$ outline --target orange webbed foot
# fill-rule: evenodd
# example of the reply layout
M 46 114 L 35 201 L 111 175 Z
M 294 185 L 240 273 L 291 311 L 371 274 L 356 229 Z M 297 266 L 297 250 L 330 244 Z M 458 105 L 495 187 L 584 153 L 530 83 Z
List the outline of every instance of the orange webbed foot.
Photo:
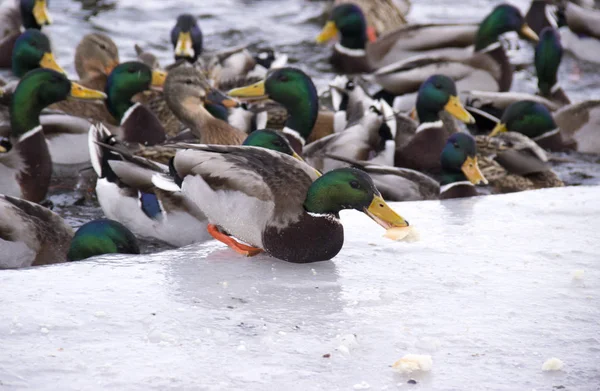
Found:
M 215 239 L 225 244 L 239 254 L 249 257 L 254 256 L 264 251 L 259 248 L 250 246 L 240 243 L 236 240 L 230 236 L 221 232 L 218 227 L 212 224 L 208 224 L 207 229 L 210 235 Z

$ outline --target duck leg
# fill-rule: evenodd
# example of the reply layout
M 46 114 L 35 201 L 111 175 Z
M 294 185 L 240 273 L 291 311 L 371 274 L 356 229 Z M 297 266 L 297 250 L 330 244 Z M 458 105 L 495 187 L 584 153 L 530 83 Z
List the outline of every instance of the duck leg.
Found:
M 245 256 L 249 257 L 254 256 L 264 251 L 259 248 L 246 245 L 240 243 L 230 236 L 221 232 L 216 225 L 208 224 L 207 230 L 212 237 L 217 240 L 225 244 L 232 249 L 238 253 Z

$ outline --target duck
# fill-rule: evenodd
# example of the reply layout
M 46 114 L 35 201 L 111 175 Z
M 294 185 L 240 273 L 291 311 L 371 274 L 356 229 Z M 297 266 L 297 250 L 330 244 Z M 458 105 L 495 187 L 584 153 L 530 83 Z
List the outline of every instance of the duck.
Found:
M 101 123 L 90 126 L 89 137 L 89 148 L 92 165 L 98 177 L 95 189 L 98 201 L 106 217 L 121 223 L 138 236 L 157 239 L 175 247 L 179 247 L 208 240 L 209 236 L 206 230 L 206 219 L 203 213 L 181 193 L 162 192 L 153 185 L 152 177 L 155 173 L 166 174 L 170 171 L 168 166 L 133 155 L 126 146 L 120 144 L 115 136 Z
M 600 63 L 600 29 L 598 26 L 600 22 L 600 10 L 578 4 L 572 1 L 562 1 L 557 4 L 544 0 L 533 0 L 526 16 L 527 21 L 537 33 L 547 27 L 552 27 L 559 30 L 562 42 L 565 49 L 578 59 L 594 63 Z
M 0 269 L 11 269 L 82 260 L 93 256 L 113 253 L 132 254 L 140 254 L 136 237 L 125 227 L 117 222 L 106 219 L 102 219 L 91 221 L 83 225 L 74 233 L 72 227 L 68 224 L 57 214 L 44 206 L 18 198 L 6 195 L 0 193 L 0 244 L 3 250 L 0 254 Z
M 478 28 L 477 24 L 409 24 L 388 32 L 374 41 L 369 42 L 367 20 L 360 6 L 350 3 L 344 3 L 334 7 L 326 24 L 316 39 L 317 43 L 322 44 L 340 35 L 340 41 L 335 44 L 330 61 L 334 68 L 340 72 L 347 74 L 370 73 L 380 68 L 415 55 L 436 54 L 459 54 L 464 56 L 468 47 L 474 44 Z
M 557 106 L 562 107 L 571 104 L 571 101 L 558 81 L 558 70 L 560 66 L 563 54 L 563 50 L 559 34 L 553 27 L 547 27 L 540 32 L 540 40 L 536 46 L 535 51 L 534 64 L 536 71 L 538 82 L 538 94 L 556 104 Z
M 480 183 L 488 184 L 488 181 L 480 170 L 478 161 L 476 140 L 470 134 L 464 133 L 455 133 L 450 136 L 447 141 L 441 154 L 441 167 L 439 196 L 440 200 L 471 197 L 480 195 L 475 186 Z
M 42 32 L 36 29 L 27 29 L 19 36 L 15 42 L 12 57 L 12 65 L 11 69 L 14 76 L 21 78 L 28 72 L 34 69 L 41 68 L 45 68 L 52 69 L 58 72 L 66 74 L 66 72 L 58 65 L 52 52 L 50 41 L 48 37 Z
M 200 71 L 194 67 L 186 66 L 181 66 L 171 70 L 168 75 L 164 87 L 164 95 L 166 103 L 175 116 L 186 126 L 190 129 L 191 133 L 203 143 L 230 145 L 241 145 L 248 134 L 234 127 L 222 120 L 215 118 L 204 106 L 207 102 L 212 89 Z M 217 103 L 232 107 L 238 103 L 220 94 L 213 94 L 212 99 L 220 100 Z
M 344 243 L 343 227 L 339 219 L 339 212 L 344 209 L 355 209 L 365 213 L 384 228 L 407 227 L 409 223 L 386 204 L 368 174 L 353 168 L 345 168 L 334 170 L 319 176 L 311 166 L 285 154 L 263 148 L 244 146 L 182 145 L 183 150 L 177 152 L 173 161 L 173 178 L 155 176 L 154 183 L 165 190 L 180 191 L 188 195 L 207 216 L 209 224 L 207 228 L 211 235 L 238 253 L 247 256 L 255 255 L 263 251 L 274 258 L 295 263 L 306 263 L 329 260 L 338 254 Z M 239 243 L 237 239 L 248 244 Z
M 478 163 L 490 186 L 493 193 L 498 194 L 553 187 L 561 187 L 565 185 L 548 164 L 548 157 L 544 150 L 536 144 L 537 143 L 524 135 L 516 132 L 503 132 L 492 137 L 479 135 L 475 137 L 477 145 Z
M 593 147 L 595 142 L 595 150 L 600 152 L 600 142 L 594 140 L 597 132 L 584 134 L 578 134 L 578 133 L 567 135 L 563 133 L 554 120 L 552 114 L 545 106 L 533 101 L 520 101 L 514 103 L 507 108 L 499 122 L 490 134 L 490 137 L 496 136 L 497 134 L 508 131 L 520 133 L 530 138 L 538 144 L 543 149 L 555 152 L 563 152 L 571 150 L 579 150 L 578 146 L 582 143 L 582 149 Z
M 287 117 L 282 130 L 286 135 L 297 153 L 302 155 L 302 149 L 313 132 L 319 133 L 320 137 L 333 133 L 335 127 L 333 112 L 325 111 L 320 111 L 319 100 L 316 88 L 311 78 L 301 70 L 293 67 L 284 67 L 272 71 L 267 78 L 251 85 L 233 89 L 228 91 L 227 95 L 234 98 L 251 99 L 270 99 L 282 105 L 287 111 Z
M 161 69 L 161 66 L 157 56 L 150 52 L 145 50 L 138 44 L 134 44 L 134 49 L 136 53 L 136 60 L 142 62 L 148 66 L 152 69 Z
M 12 68 L 12 54 L 15 42 L 22 33 L 21 28 L 41 30 L 42 26 L 51 24 L 52 20 L 47 8 L 47 0 L 6 0 L 0 7 L 0 25 L 2 28 L 0 31 L 0 68 Z
M 392 202 L 431 200 L 438 199 L 440 188 L 439 183 L 431 177 L 418 171 L 365 161 L 355 160 L 350 158 L 332 154 L 327 154 L 328 158 L 341 162 L 365 172 L 370 176 L 377 189 L 381 192 L 382 197 L 387 201 Z
M 175 25 L 171 31 L 171 41 L 174 51 L 175 61 L 184 60 L 194 64 L 203 52 L 203 35 L 201 30 L 197 23 L 196 19 L 193 15 L 185 13 L 178 16 Z
M 360 56 L 357 51 L 352 58 L 355 64 L 364 63 L 369 64 L 360 69 L 345 70 L 346 73 L 359 72 L 367 73 L 372 72 L 374 80 L 388 93 L 395 95 L 405 94 L 417 90 L 422 82 L 433 73 L 440 73 L 448 75 L 457 81 L 459 90 L 477 90 L 508 91 L 512 83 L 512 67 L 504 50 L 499 40 L 500 35 L 512 31 L 520 32 L 524 36 L 537 42 L 538 37 L 526 24 L 519 10 L 511 5 L 503 4 L 494 8 L 490 14 L 482 21 L 477 29 L 474 42 L 474 52 L 464 49 L 459 52 L 415 55 L 395 62 L 390 60 L 369 63 L 370 58 L 362 48 Z M 338 19 L 342 20 L 358 12 L 354 9 L 350 9 L 339 14 L 334 13 L 331 28 L 335 28 Z M 317 40 L 323 40 L 329 36 L 326 31 Z M 337 65 L 343 61 L 343 57 L 337 56 Z M 446 33 L 441 36 L 449 38 L 454 34 Z M 344 42 L 342 34 L 342 46 Z
M 26 74 L 20 81 L 12 97 L 9 108 L 10 116 L 10 128 L 8 134 L 3 134 L 3 145 L 0 149 L 0 175 L 3 179 L 0 184 L 0 193 L 34 202 L 40 202 L 45 198 L 48 188 L 52 171 L 52 162 L 47 142 L 42 131 L 43 127 L 40 122 L 40 114 L 43 109 L 53 103 L 70 98 L 93 100 L 102 100 L 107 98 L 103 92 L 88 89 L 69 80 L 65 75 L 50 69 L 35 69 Z
M 327 172 L 346 165 L 337 160 L 331 159 L 327 155 L 332 154 L 356 160 L 362 160 L 389 165 L 394 165 L 395 141 L 395 134 L 386 126 L 381 103 L 373 102 L 372 106 L 366 107 L 361 117 L 357 119 L 341 132 L 335 133 L 308 144 L 303 148 L 302 155 L 310 165 L 322 172 Z
M 334 0 L 334 6 L 346 3 L 351 3 L 360 7 L 367 21 L 367 33 L 370 40 L 374 41 L 378 37 L 388 32 L 390 32 L 408 23 L 405 15 L 409 12 L 411 6 L 410 1 L 406 0 L 399 1 L 397 0 Z
M 456 119 L 467 124 L 475 122 L 473 116 L 464 108 L 458 97 L 456 85 L 452 79 L 444 75 L 431 75 L 420 87 L 417 98 L 416 109 L 420 123 L 413 137 L 406 143 L 398 147 L 395 152 L 394 166 L 401 167 L 434 174 L 440 171 L 440 156 L 449 136 L 456 131 L 453 125 L 453 120 L 442 115 L 443 112 Z

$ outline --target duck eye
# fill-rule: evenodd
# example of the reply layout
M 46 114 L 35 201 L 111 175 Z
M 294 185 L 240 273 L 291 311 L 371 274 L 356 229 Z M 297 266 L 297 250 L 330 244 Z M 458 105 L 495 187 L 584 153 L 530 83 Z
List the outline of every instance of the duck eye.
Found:
M 453 143 L 454 148 L 459 149 L 460 147 L 458 143 L 456 142 Z
M 193 83 L 194 82 L 190 79 L 186 79 L 185 82 L 186 85 L 192 85 Z
M 107 46 L 104 44 L 100 44 L 99 47 L 103 50 L 107 50 Z
M 442 85 L 439 83 L 435 83 L 434 85 L 436 89 L 442 89 Z
M 136 72 L 136 69 L 134 68 L 129 68 L 128 71 L 128 73 L 132 74 Z
M 353 181 L 350 181 L 350 186 L 354 189 L 360 189 L 360 187 L 361 187 L 359 182 L 355 180 L 351 180 Z
M 289 80 L 288 76 L 284 74 L 283 74 L 278 77 L 278 78 L 279 81 L 284 82 L 288 82 Z
M 276 140 L 273 142 L 274 146 L 279 147 L 283 147 L 283 142 L 282 144 L 281 140 Z

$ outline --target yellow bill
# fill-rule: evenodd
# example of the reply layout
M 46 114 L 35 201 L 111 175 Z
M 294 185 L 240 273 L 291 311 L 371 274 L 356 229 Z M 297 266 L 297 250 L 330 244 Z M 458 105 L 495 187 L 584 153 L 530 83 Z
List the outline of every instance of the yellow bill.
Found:
M 161 90 L 165 82 L 167 75 L 167 73 L 163 71 L 157 70 L 153 70 L 152 73 L 151 87 L 152 89 Z
M 319 35 L 317 36 L 316 41 L 318 44 L 324 43 L 336 37 L 337 37 L 338 32 L 339 32 L 336 25 L 334 21 L 328 21 L 323 28 Z
M 505 124 L 501 123 L 498 123 L 489 135 L 489 137 L 493 137 L 503 132 L 507 132 L 508 130 Z
M 0 145 L 0 153 L 5 153 L 7 152 L 7 148 L 3 147 L 5 146 Z
M 46 0 L 35 0 L 33 11 L 33 15 L 35 19 L 37 24 L 41 26 L 48 25 L 52 23 L 52 19 L 49 13 L 47 8 L 47 4 Z
M 192 42 L 191 32 L 180 32 L 178 38 L 177 43 L 175 49 L 175 53 L 177 57 L 194 58 L 195 52 L 193 46 L 193 40 Z
M 468 157 L 467 158 L 461 167 L 462 171 L 470 182 L 476 185 L 480 183 L 488 184 L 487 180 L 484 176 L 479 167 L 477 157 Z
M 476 123 L 474 117 L 465 109 L 457 96 L 451 96 L 447 104 L 445 105 L 444 110 L 452 115 L 459 120 L 468 124 Z
M 385 202 L 381 196 L 375 195 L 369 207 L 365 208 L 364 211 L 368 216 L 381 226 L 387 230 L 388 229 L 396 227 L 408 227 L 409 223 L 399 215 Z
M 248 86 L 232 89 L 226 94 L 233 97 L 246 98 L 262 98 L 266 97 L 265 85 L 265 81 L 260 81 L 256 83 Z
M 539 41 L 539 38 L 537 34 L 525 23 L 524 23 L 520 30 L 520 34 L 528 39 L 532 41 L 537 42 Z
M 65 74 L 67 73 L 59 66 L 51 52 L 46 52 L 43 56 L 39 64 L 41 66 L 40 67 L 54 70 L 60 73 Z
M 71 82 L 71 86 L 70 97 L 75 99 L 84 100 L 103 100 L 107 98 L 106 94 L 100 91 L 95 90 L 87 88 L 75 82 Z

